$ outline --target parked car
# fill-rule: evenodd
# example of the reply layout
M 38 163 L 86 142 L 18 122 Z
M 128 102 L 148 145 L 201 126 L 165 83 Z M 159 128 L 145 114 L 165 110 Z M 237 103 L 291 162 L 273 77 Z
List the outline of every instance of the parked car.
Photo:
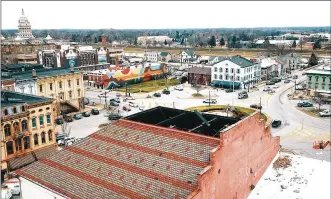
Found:
M 269 87 L 265 87 L 264 86 L 263 91 L 270 91 L 272 89 Z
M 217 100 L 215 99 L 206 99 L 202 102 L 205 103 L 210 104 L 208 103 L 212 104 L 216 104 L 217 102 Z
M 74 142 L 75 144 L 75 137 L 66 137 L 62 140 L 60 140 L 56 143 L 60 146 L 69 146 L 73 144 Z
M 165 88 L 162 92 L 164 94 L 168 94 L 166 95 L 170 94 L 170 90 L 166 89 Z
M 99 110 L 97 109 L 92 109 L 91 112 L 92 115 L 98 115 L 99 114 Z
M 282 125 L 280 124 L 283 123 L 279 120 L 273 120 L 272 125 L 273 128 L 277 128 Z
M 302 74 L 303 76 L 306 75 L 306 72 L 303 72 Z
M 59 125 L 63 124 L 63 119 L 61 118 L 57 118 L 55 121 L 55 123 Z
M 131 108 L 130 107 L 125 105 L 125 107 L 124 105 L 122 109 L 125 111 L 131 111 Z
M 271 80 L 275 83 L 277 83 L 281 82 L 281 79 L 280 78 L 275 78 Z
M 119 106 L 119 103 L 118 103 L 114 101 L 110 101 L 109 105 L 112 106 L 117 106 L 115 107 Z
M 298 79 L 298 75 L 293 75 L 293 79 Z
M 60 140 L 64 140 L 65 139 L 65 135 L 63 134 L 56 134 L 56 142 L 58 142 Z
M 121 98 L 115 98 L 108 100 L 111 102 L 115 102 L 119 104 L 121 102 L 120 99 Z
M 72 116 L 71 116 L 67 114 L 63 115 L 63 117 L 64 121 L 69 122 L 73 122 L 73 120 Z
M 274 85 L 273 88 L 279 88 L 279 85 Z
M 331 116 L 331 111 L 329 110 L 324 110 L 320 112 L 317 114 L 321 117 L 327 117 Z
M 143 111 L 144 109 L 145 111 L 145 106 L 143 105 L 141 106 L 139 106 L 139 110 Z
M 253 104 L 249 106 L 251 107 L 250 108 L 258 109 L 262 109 L 262 106 L 258 104 Z
M 123 95 L 120 93 L 116 93 L 117 98 L 118 97 L 121 97 Z
M 244 99 L 248 98 L 248 94 L 246 93 L 239 93 L 238 95 L 238 99 Z
M 176 87 L 175 85 L 175 90 L 182 91 L 184 90 L 182 85 L 177 85 Z
M 7 187 L 11 192 L 12 195 L 19 195 L 20 193 L 20 184 L 18 179 L 17 178 L 13 178 L 11 179 L 10 179 L 4 183 L 5 187 L 6 185 Z
M 161 94 L 159 93 L 154 93 L 154 95 L 152 96 L 157 97 L 161 97 Z
M 108 116 L 108 119 L 111 120 L 118 120 L 122 118 L 122 116 L 118 114 L 114 113 L 110 113 Z
M 136 99 L 132 96 L 129 96 L 124 99 L 126 100 L 134 100 Z
M 269 89 L 268 94 L 272 94 L 276 92 L 274 90 L 270 90 Z
M 90 112 L 86 111 L 85 113 L 84 111 L 82 115 L 85 117 L 90 117 Z
M 134 107 L 138 107 L 138 104 L 137 104 L 133 102 L 129 102 L 129 106 Z
M 298 105 L 296 106 L 301 107 L 313 107 L 313 104 L 310 102 L 300 102 L 296 104 Z
M 82 119 L 82 114 L 78 114 L 80 113 L 76 114 L 72 117 L 77 120 Z
M 267 80 L 266 85 L 274 85 L 276 83 L 273 81 L 268 81 Z
M 291 80 L 288 79 L 284 80 L 284 83 L 290 83 L 290 81 Z
M 230 93 L 233 92 L 233 89 L 231 88 L 227 89 L 226 88 L 226 93 Z

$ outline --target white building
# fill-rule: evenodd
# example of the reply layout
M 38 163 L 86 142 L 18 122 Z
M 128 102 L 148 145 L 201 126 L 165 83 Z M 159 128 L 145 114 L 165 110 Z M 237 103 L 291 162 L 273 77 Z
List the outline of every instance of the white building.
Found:
M 20 17 L 18 21 L 18 27 L 19 31 L 18 36 L 20 38 L 27 39 L 34 38 L 34 36 L 32 34 L 31 26 L 29 21 L 27 17 L 24 13 L 24 11 L 22 8 L 22 12 Z
M 147 61 L 156 62 L 159 60 L 159 54 L 161 53 L 157 52 L 146 52 L 145 54 L 145 58 Z
M 265 58 L 260 61 L 261 72 L 261 79 L 266 80 L 271 76 L 279 76 L 283 74 L 284 73 L 282 65 L 280 61 L 270 58 Z M 268 73 L 268 77 L 267 75 Z
M 279 56 L 278 59 L 282 61 L 284 64 L 284 69 L 285 71 L 298 69 L 299 68 L 300 60 L 301 59 L 300 55 L 299 55 L 295 53 L 291 53 L 283 56 Z
M 138 43 L 146 44 L 147 41 L 151 43 L 154 41 L 158 42 L 160 43 L 165 41 L 166 40 L 168 42 L 172 40 L 169 36 L 140 36 L 142 37 L 138 37 L 137 40 Z
M 235 88 L 245 88 L 245 85 L 253 85 L 260 81 L 261 68 L 259 64 L 255 64 L 249 60 L 243 57 L 239 56 L 233 56 L 231 57 L 225 57 L 220 60 L 212 66 L 211 85 L 218 87 L 230 88 L 234 85 Z

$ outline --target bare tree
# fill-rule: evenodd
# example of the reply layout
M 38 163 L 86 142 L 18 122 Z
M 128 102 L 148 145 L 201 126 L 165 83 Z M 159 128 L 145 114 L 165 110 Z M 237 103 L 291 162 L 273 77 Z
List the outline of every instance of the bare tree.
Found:
M 198 95 L 200 91 L 204 89 L 203 88 L 201 85 L 196 84 L 195 87 L 194 87 L 197 93 Z
M 291 52 L 290 51 L 290 50 L 288 45 L 286 44 L 281 44 L 277 45 L 271 45 L 267 48 L 267 52 L 269 56 L 276 56 L 285 55 Z
M 63 134 L 67 137 L 69 137 L 71 134 L 71 127 L 69 127 L 67 122 L 63 121 L 63 124 L 61 124 L 61 129 Z

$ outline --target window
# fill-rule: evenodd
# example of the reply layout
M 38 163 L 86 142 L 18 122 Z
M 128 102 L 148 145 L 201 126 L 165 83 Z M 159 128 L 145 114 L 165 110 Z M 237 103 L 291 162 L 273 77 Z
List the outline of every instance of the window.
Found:
M 8 110 L 6 109 L 4 109 L 4 115 L 8 115 Z
M 32 87 L 34 87 L 30 85 L 28 86 L 29 88 L 30 94 L 32 94 Z
M 215 73 L 214 78 L 215 79 L 217 79 L 217 75 Z
M 222 80 L 223 78 L 223 76 L 221 75 L 219 75 L 219 79 Z
M 227 74 L 225 77 L 225 78 L 227 81 L 229 77 L 228 76 Z
M 323 84 L 324 82 L 325 84 L 325 81 L 326 77 L 322 77 Z
M 16 139 L 15 143 L 16 141 L 15 145 L 16 143 L 16 151 L 20 151 L 22 148 L 22 140 L 19 138 L 20 139 Z
M 228 69 L 227 67 L 225 72 L 228 73 Z
M 28 120 L 23 120 L 21 123 L 22 127 L 22 131 L 24 131 L 28 130 L 27 121 Z
M 17 108 L 15 107 L 13 107 L 13 113 L 16 114 L 17 112 Z
M 46 143 L 45 134 L 45 132 L 42 132 L 41 134 L 41 138 L 42 144 Z
M 38 134 L 34 134 L 34 145 L 38 145 Z
M 69 97 L 71 100 L 72 96 L 72 91 L 67 92 L 69 93 Z
M 78 87 L 79 85 L 79 79 L 76 79 L 77 85 Z
M 43 91 L 42 85 L 39 85 L 39 88 L 40 92 L 44 92 Z
M 217 72 L 217 67 L 215 67 L 214 70 L 214 72 Z
M 310 82 L 312 78 L 312 76 L 308 76 L 309 80 Z
M 11 125 L 10 124 L 6 124 L 4 127 L 5 136 L 11 136 Z
M 46 115 L 47 124 L 50 124 L 51 122 L 51 115 Z
M 19 123 L 17 122 L 16 121 L 13 125 L 14 129 L 14 133 L 18 133 L 20 130 Z
M 322 90 L 325 90 L 325 84 L 322 84 Z
M 221 68 L 220 67 L 219 72 L 223 72 L 223 68 Z
M 52 141 L 53 139 L 53 137 L 52 130 L 50 130 L 49 129 L 48 134 L 49 141 Z
M 39 116 L 39 120 L 40 126 L 43 126 L 44 125 L 43 116 Z
M 77 92 L 78 97 L 80 97 L 80 89 L 78 89 Z
M 53 90 L 53 84 L 51 83 L 48 85 L 50 86 L 50 90 Z
M 231 73 L 234 73 L 234 69 L 232 67 L 231 69 Z
M 237 69 L 237 74 L 240 74 L 240 69 Z
M 71 80 L 68 80 L 68 87 L 71 87 Z
M 27 136 L 23 138 L 24 145 L 24 149 L 29 149 L 30 147 L 30 138 L 31 137 Z
M 318 81 L 319 77 L 317 76 L 315 76 L 315 80 Z
M 13 147 L 13 143 L 14 142 L 10 141 L 6 143 L 7 155 L 10 155 L 14 153 Z
M 236 78 L 237 81 L 240 81 L 240 77 L 238 75 Z
M 32 128 L 36 128 L 36 118 L 32 118 Z
M 21 106 L 22 113 L 23 112 L 27 111 L 25 110 L 25 106 L 23 106 L 25 105 Z

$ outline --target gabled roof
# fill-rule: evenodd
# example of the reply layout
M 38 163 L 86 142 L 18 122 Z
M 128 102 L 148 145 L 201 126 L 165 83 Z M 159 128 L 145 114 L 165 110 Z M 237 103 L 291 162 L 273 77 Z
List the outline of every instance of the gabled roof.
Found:
M 219 146 L 219 139 L 211 137 L 203 136 L 168 128 L 162 127 L 121 119 L 92 134 L 82 141 L 66 148 L 49 157 L 40 160 L 22 169 L 15 171 L 15 173 L 31 181 L 42 185 L 55 192 L 71 198 L 158 198 L 162 199 L 175 198 L 185 198 L 198 188 L 198 175 L 205 167 L 209 165 L 209 159 L 210 151 Z
M 226 60 L 230 61 L 238 65 L 243 68 L 251 66 L 255 65 L 254 64 L 253 62 L 245 58 L 238 55 L 236 56 L 228 57 L 224 56 L 224 57 L 221 56 L 217 59 L 219 59 L 218 62 L 214 63 L 214 65 L 218 63 L 222 62 Z
M 14 91 L 1 90 L 1 107 L 10 106 L 18 104 L 32 104 L 42 102 L 52 101 L 55 99 L 45 97 L 28 94 L 16 92 Z
M 161 51 L 160 56 L 168 56 L 169 53 L 167 52 L 162 52 Z
M 185 50 L 187 51 L 182 51 L 184 52 L 190 56 L 193 56 L 194 55 L 194 51 L 190 50 Z
M 188 73 L 199 74 L 204 74 L 211 75 L 211 68 L 209 67 L 193 67 L 188 69 Z

